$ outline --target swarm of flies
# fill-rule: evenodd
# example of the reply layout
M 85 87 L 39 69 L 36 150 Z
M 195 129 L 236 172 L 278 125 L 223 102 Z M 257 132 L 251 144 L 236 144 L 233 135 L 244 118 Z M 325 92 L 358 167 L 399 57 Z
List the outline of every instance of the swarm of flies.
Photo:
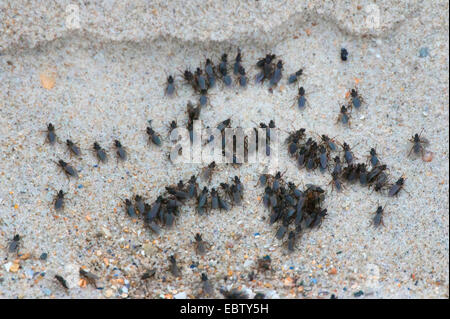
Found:
M 263 203 L 266 208 L 269 212 L 269 223 L 276 226 L 276 230 L 275 237 L 279 240 L 285 240 L 289 253 L 295 250 L 297 240 L 301 237 L 302 230 L 306 229 L 319 228 L 328 211 L 322 207 L 325 197 L 325 192 L 321 187 L 314 185 L 307 185 L 305 190 L 300 190 L 294 183 L 285 181 L 282 176 L 282 172 L 278 172 L 274 175 L 266 174 L 261 175 L 259 179 L 259 185 L 264 188 L 264 193 L 262 197 Z
M 197 177 L 193 175 L 186 183 L 181 180 L 175 185 L 166 186 L 164 193 L 158 196 L 153 203 L 149 204 L 146 201 L 141 195 L 134 195 L 134 204 L 132 200 L 128 199 L 123 200 L 125 213 L 132 219 L 142 218 L 145 226 L 151 230 L 154 234 L 159 234 L 163 226 L 171 229 L 175 222 L 175 218 L 179 216 L 181 212 L 181 208 L 190 200 L 196 198 L 198 190 Z
M 357 163 L 351 147 L 347 142 L 341 143 L 325 135 L 321 135 L 319 139 L 306 136 L 304 128 L 291 132 L 286 140 L 287 148 L 289 156 L 295 158 L 299 168 L 304 168 L 308 170 L 313 170 L 318 169 L 322 172 L 329 172 L 331 176 L 330 183 L 333 191 L 341 192 L 345 184 L 353 184 L 358 183 L 362 186 L 366 186 L 377 192 L 383 193 L 390 197 L 397 196 L 404 187 L 406 178 L 403 176 L 394 182 L 390 177 L 389 170 L 386 164 L 382 164 L 378 154 L 375 148 L 370 149 L 366 162 Z M 268 194 L 274 190 L 267 189 Z M 417 148 L 421 147 L 421 144 L 417 144 Z M 290 236 L 294 237 L 294 232 Z
M 235 176 L 229 184 L 224 182 L 220 183 L 220 187 L 214 187 L 209 190 L 206 186 L 202 189 L 197 198 L 196 210 L 199 215 L 202 215 L 206 212 L 210 210 L 219 210 L 228 211 L 231 207 L 231 205 L 241 205 L 244 195 L 244 188 L 238 176 Z
M 229 87 L 233 84 L 233 80 L 230 74 L 230 64 L 227 53 L 223 53 L 216 65 L 210 58 L 207 58 L 204 64 L 198 67 L 193 71 L 186 69 L 182 74 L 184 81 L 193 88 L 193 89 L 199 96 L 199 102 L 200 106 L 205 106 L 208 102 L 208 94 L 211 89 L 216 86 L 217 80 L 220 80 L 224 86 Z M 248 80 L 245 68 L 242 64 L 242 53 L 239 48 L 232 67 L 238 84 L 242 87 L 246 87 Z M 166 95 L 172 95 L 175 90 L 174 78 L 170 75 L 167 80 L 165 91 Z
M 144 225 L 157 235 L 160 234 L 162 227 L 170 228 L 174 225 L 176 217 L 180 216 L 182 207 L 190 203 L 194 204 L 196 211 L 200 216 L 211 210 L 229 211 L 232 205 L 240 205 L 244 195 L 244 188 L 238 176 L 234 177 L 230 184 L 221 182 L 219 187 L 213 187 L 209 189 L 205 186 L 200 190 L 197 182 L 198 176 L 193 175 L 187 182 L 180 181 L 175 185 L 170 185 L 165 187 L 165 191 L 160 195 L 149 205 L 141 195 L 135 195 L 133 200 L 127 198 L 122 200 L 124 209 L 127 216 L 134 220 L 139 218 L 143 219 Z M 201 240 L 201 236 L 195 239 L 199 242 Z
M 311 171 L 318 170 L 331 176 L 329 184 L 333 191 L 341 192 L 345 185 L 358 184 L 395 198 L 405 191 L 406 176 L 391 178 L 389 168 L 380 158 L 375 148 L 371 148 L 366 157 L 366 161 L 357 162 L 358 158 L 354 156 L 352 148 L 347 142 L 340 142 L 326 135 L 307 136 L 305 128 L 301 128 L 290 133 L 285 141 L 289 156 L 296 160 L 298 167 Z M 156 234 L 160 234 L 162 227 L 171 228 L 186 205 L 191 205 L 200 216 L 214 210 L 228 211 L 234 206 L 241 206 L 244 198 L 244 186 L 238 176 L 214 186 L 199 186 L 199 180 L 210 184 L 217 167 L 216 162 L 211 162 L 197 175 L 192 175 L 188 181 L 180 180 L 177 184 L 169 185 L 151 202 L 139 194 L 121 200 L 126 215 L 133 220 L 141 219 L 146 227 Z M 294 251 L 301 236 L 306 230 L 320 227 L 327 215 L 327 209 L 323 208 L 326 192 L 321 186 L 308 184 L 301 189 L 292 182 L 286 182 L 281 171 L 274 174 L 261 174 L 258 184 L 265 189 L 261 200 L 268 211 L 268 222 L 276 228 L 274 236 L 285 243 L 289 252 Z M 199 120 L 202 107 L 208 104 L 210 90 L 220 84 L 226 87 L 235 85 L 245 89 L 249 80 L 243 61 L 243 53 L 238 49 L 234 59 L 223 53 L 215 62 L 210 58 L 193 70 L 187 69 L 182 73 L 183 80 L 199 95 L 198 105 L 187 102 L 187 122 L 186 127 L 193 142 L 194 121 Z M 269 81 L 269 91 L 280 83 L 284 72 L 284 62 L 274 54 L 270 53 L 257 60 L 255 81 L 258 85 Z M 347 104 L 341 106 L 337 120 L 340 124 L 350 126 L 352 108 L 359 109 L 365 101 L 355 87 L 347 92 Z M 82 155 L 81 148 L 78 143 L 68 138 L 62 144 L 52 123 L 47 123 L 45 133 L 46 142 L 51 145 L 64 144 L 71 156 L 78 158 Z M 420 156 L 424 159 L 428 142 L 421 134 L 415 133 L 409 141 L 412 143 L 408 155 Z M 256 147 L 259 147 L 258 139 L 265 139 L 266 155 L 270 155 L 271 129 L 275 128 L 275 123 L 272 119 L 269 123 L 260 123 L 258 127 L 267 131 L 262 136 L 258 136 L 256 128 Z M 58 159 L 55 163 L 68 178 L 78 178 L 78 172 L 74 164 Z M 106 163 L 108 159 L 107 151 L 96 140 L 90 148 L 98 162 Z M 111 145 L 118 161 L 125 161 L 128 157 L 127 148 L 116 138 Z M 226 156 L 225 143 L 225 129 L 231 127 L 231 119 L 227 118 L 216 125 L 222 141 L 222 155 Z M 146 129 L 149 143 L 158 146 L 162 145 L 161 135 L 153 129 L 151 119 Z M 210 246 L 198 232 L 194 237 L 196 254 L 204 255 Z M 64 209 L 67 194 L 60 189 L 54 196 L 53 207 L 57 212 Z M 295 103 L 300 110 L 308 104 L 306 89 L 299 85 Z M 208 296 L 214 295 L 214 289 L 206 273 L 201 273 L 202 293 Z M 172 97 L 176 91 L 176 76 L 169 75 L 165 84 L 164 94 Z M 371 221 L 374 227 L 382 226 L 385 207 L 378 205 Z M 21 244 L 21 236 L 16 234 L 8 244 L 8 253 L 17 253 Z M 228 290 L 220 289 L 225 298 L 248 298 L 246 294 L 236 289 Z M 169 271 L 176 277 L 181 277 L 181 270 L 173 254 L 169 259 Z M 270 256 L 264 256 L 258 260 L 258 271 L 272 270 Z M 301 68 L 288 76 L 287 84 L 297 83 L 304 72 Z M 95 286 L 98 277 L 80 268 L 80 275 Z M 56 274 L 55 278 L 64 288 L 68 288 L 66 279 Z M 342 47 L 340 54 L 342 62 L 348 60 L 348 51 Z M 179 126 L 175 120 L 169 123 L 169 134 Z M 143 275 L 142 279 L 150 278 L 156 273 L 152 270 Z M 248 157 L 248 140 L 244 139 L 244 149 Z M 211 143 L 216 136 L 211 135 L 203 145 Z M 235 152 L 233 142 L 233 161 Z

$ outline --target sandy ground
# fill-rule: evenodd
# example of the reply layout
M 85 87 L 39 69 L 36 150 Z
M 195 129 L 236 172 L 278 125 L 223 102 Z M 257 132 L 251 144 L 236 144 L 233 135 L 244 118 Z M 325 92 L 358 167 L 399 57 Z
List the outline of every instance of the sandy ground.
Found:
M 263 1 L 241 6 L 238 16 L 234 0 L 224 9 L 219 2 L 203 4 L 199 14 L 194 14 L 195 3 L 182 9 L 159 1 L 148 7 L 139 2 L 122 10 L 111 2 L 80 7 L 81 27 L 73 31 L 64 27 L 66 1 L 37 9 L 14 1 L 0 4 L 1 39 L 0 46 L 0 298 L 148 298 L 200 297 L 200 273 L 207 273 L 220 298 L 219 287 L 240 287 L 252 296 L 260 291 L 270 298 L 354 298 L 354 294 L 363 290 L 362 298 L 449 298 L 449 123 L 448 1 L 434 1 L 419 5 L 414 2 L 388 1 L 380 7 L 380 26 L 372 29 L 362 22 L 369 1 L 360 1 L 360 5 L 339 1 L 335 7 L 321 8 L 317 2 L 301 3 L 292 0 L 281 4 Z M 177 95 L 169 99 L 163 92 L 166 76 L 188 67 L 192 69 L 211 56 L 216 62 L 224 51 L 234 56 L 240 46 L 248 73 L 254 77 L 256 59 L 272 51 L 285 61 L 285 76 L 303 66 L 305 72 L 300 82 L 307 91 L 308 105 L 303 112 L 294 107 L 296 88 L 283 83 L 270 94 L 266 86 L 251 85 L 246 89 L 217 87 L 211 91 L 211 104 L 202 110 L 201 120 L 210 127 L 231 116 L 233 126 L 249 127 L 272 119 L 286 131 L 303 127 L 309 132 L 324 133 L 353 145 L 355 156 L 362 160 L 375 145 L 383 162 L 389 166 L 393 181 L 403 174 L 407 177 L 406 191 L 393 200 L 358 185 L 349 186 L 340 194 L 330 191 L 328 174 L 299 170 L 283 149 L 280 153 L 280 171 L 286 171 L 285 178 L 301 185 L 315 183 L 326 187 L 328 215 L 320 229 L 306 232 L 291 255 L 274 236 L 276 229 L 268 225 L 266 209 L 256 200 L 263 190 L 255 187 L 260 171 L 259 165 L 220 166 L 210 185 L 215 185 L 238 174 L 246 186 L 245 204 L 226 213 L 214 212 L 198 217 L 191 205 L 185 208 L 175 227 L 156 236 L 126 216 L 120 200 L 141 193 L 151 203 L 165 186 L 200 172 L 201 164 L 172 165 L 168 160 L 167 122 L 175 119 L 184 126 L 186 101 L 198 99 L 178 78 Z M 112 140 L 119 138 L 131 154 L 128 162 L 99 164 L 89 149 L 95 140 L 112 152 Z M 334 123 L 347 90 L 356 86 L 364 99 L 363 108 L 353 113 L 351 129 Z M 423 128 L 435 158 L 429 163 L 408 158 L 409 137 Z M 44 129 L 48 122 L 55 124 L 60 140 L 72 139 L 83 147 L 82 160 L 70 156 L 64 144 L 46 145 Z M 164 140 L 162 150 L 147 144 L 145 130 L 149 118 Z M 79 180 L 68 180 L 53 162 L 61 157 L 79 169 Z M 273 272 L 261 273 L 250 283 L 248 274 L 256 269 L 257 259 L 265 255 L 271 256 Z M 384 228 L 375 229 L 369 224 L 378 203 L 387 203 Z M 212 245 L 205 257 L 196 256 L 192 239 L 197 231 Z M 98 289 L 79 281 L 78 267 L 84 267 L 99 276 Z M 51 204 L 58 189 L 64 189 L 69 199 L 63 213 L 55 213 Z M 168 271 L 170 255 L 176 254 L 183 276 L 176 280 Z M 22 236 L 18 256 L 7 252 L 7 245 L 16 233 Z M 139 278 L 147 268 L 156 268 L 156 277 L 143 282 Z M 55 273 L 65 277 L 71 289 L 64 290 L 54 278 Z M 347 63 L 340 62 L 339 51 L 344 45 L 350 53 Z M 49 253 L 46 261 L 40 260 L 41 253 Z

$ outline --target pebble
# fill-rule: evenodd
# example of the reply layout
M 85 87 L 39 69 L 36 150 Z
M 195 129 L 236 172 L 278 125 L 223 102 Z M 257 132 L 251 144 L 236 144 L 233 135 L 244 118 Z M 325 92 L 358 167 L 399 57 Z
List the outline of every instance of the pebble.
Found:
M 51 290 L 47 288 L 43 288 L 42 291 L 44 294 L 44 295 L 49 296 L 53 293 L 52 292 Z
M 176 299 L 186 299 L 187 297 L 187 293 L 185 292 L 181 292 L 179 293 L 174 295 L 173 298 Z
M 9 272 L 11 267 L 13 264 L 12 262 L 9 262 L 5 264 L 4 265 L 5 270 Z
M 64 268 L 64 277 L 66 280 L 68 287 L 71 288 L 77 287 L 78 283 L 80 279 L 79 271 L 80 267 L 78 265 L 74 264 L 66 264 Z
M 421 49 L 420 47 L 419 53 L 419 57 L 422 58 L 427 57 L 429 55 L 429 51 L 428 47 L 422 47 Z
M 364 293 L 361 289 L 360 291 L 354 293 L 355 298 L 356 297 L 359 297 L 365 294 Z
M 25 270 L 25 273 L 26 277 L 30 279 L 33 278 L 34 274 L 34 271 L 33 270 L 28 268 L 28 269 Z
M 111 233 L 107 228 L 103 226 L 101 229 L 101 231 L 106 238 L 110 238 L 111 237 Z
M 433 152 L 429 151 L 426 151 L 426 152 L 423 157 L 423 161 L 426 162 L 431 162 L 433 159 Z
M 157 253 L 157 249 L 154 244 L 148 243 L 143 245 L 143 249 L 145 253 L 146 256 L 152 256 Z
M 266 295 L 267 299 L 280 299 L 280 297 L 276 291 L 275 290 L 271 290 L 267 292 Z
M 112 297 L 114 293 L 115 292 L 111 289 L 106 289 L 103 294 L 104 294 L 105 297 L 108 298 Z
M 39 259 L 43 261 L 47 260 L 48 254 L 46 253 L 42 253 L 39 258 Z

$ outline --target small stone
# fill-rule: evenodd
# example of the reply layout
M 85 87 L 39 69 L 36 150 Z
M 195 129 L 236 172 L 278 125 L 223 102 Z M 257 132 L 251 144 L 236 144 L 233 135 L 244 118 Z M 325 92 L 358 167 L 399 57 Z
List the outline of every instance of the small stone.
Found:
M 254 262 L 251 260 L 247 259 L 244 263 L 243 266 L 244 268 L 248 268 L 252 266 Z
M 329 274 L 333 275 L 337 274 L 337 270 L 334 266 L 331 270 L 330 268 Z
M 109 298 L 113 296 L 114 292 L 112 289 L 106 289 L 104 292 L 104 296 L 107 298 Z
M 42 291 L 44 294 L 44 295 L 49 296 L 53 293 L 52 292 L 51 290 L 47 288 L 43 288 Z
M 42 253 L 40 256 L 40 260 L 44 261 L 47 260 L 48 254 L 46 253 Z
M 419 53 L 419 57 L 422 58 L 427 57 L 429 54 L 429 49 L 426 47 L 422 47 L 421 49 L 420 47 Z
M 80 279 L 79 271 L 80 267 L 78 265 L 72 264 L 66 264 L 64 268 L 64 277 L 66 281 L 69 288 L 72 288 L 77 287 Z
M 4 267 L 7 272 L 9 272 L 12 265 L 13 265 L 12 262 L 7 262 L 9 263 L 4 264 Z
M 56 72 L 48 71 L 49 70 L 42 72 L 40 75 L 40 80 L 42 87 L 49 90 L 53 88 L 55 84 L 56 80 Z
M 359 297 L 365 294 L 364 293 L 361 289 L 360 291 L 354 293 L 355 298 L 356 297 Z
M 154 244 L 148 243 L 147 243 L 142 246 L 146 256 L 151 256 L 157 253 L 157 249 Z
M 9 268 L 9 272 L 14 272 L 14 273 L 18 271 L 20 267 L 19 263 L 13 263 L 13 265 Z
M 280 297 L 276 291 L 275 290 L 271 290 L 266 293 L 266 298 L 269 299 L 280 299 Z
M 176 299 L 186 299 L 187 297 L 187 293 L 185 292 L 181 292 L 179 293 L 174 295 L 173 298 Z
M 426 151 L 426 152 L 423 156 L 422 160 L 425 162 L 431 162 L 433 159 L 433 154 L 434 156 L 433 152 L 429 151 Z
M 30 279 L 33 278 L 34 274 L 34 271 L 33 270 L 28 268 L 28 269 L 25 270 L 25 273 L 26 277 Z
M 26 253 L 22 255 L 18 258 L 21 260 L 26 260 L 30 258 L 31 254 L 30 253 Z
M 101 230 L 102 234 L 103 232 L 104 237 L 109 238 L 111 237 L 111 233 L 106 227 L 102 227 Z
M 294 285 L 294 281 L 291 277 L 287 277 L 284 281 L 284 286 L 289 286 L 289 287 Z

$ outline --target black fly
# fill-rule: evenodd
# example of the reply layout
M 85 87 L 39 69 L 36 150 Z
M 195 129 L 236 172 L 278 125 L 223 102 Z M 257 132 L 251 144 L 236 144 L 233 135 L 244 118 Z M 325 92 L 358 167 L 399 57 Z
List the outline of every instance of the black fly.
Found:
M 300 87 L 298 91 L 297 102 L 298 107 L 299 109 L 303 109 L 306 105 L 307 99 L 306 101 L 305 94 L 305 89 L 302 87 Z
M 341 48 L 340 55 L 342 61 L 347 61 L 348 57 L 348 53 L 347 49 L 343 48 Z
M 342 105 L 340 111 L 337 121 L 338 122 L 340 122 L 345 125 L 349 125 L 350 127 L 350 115 L 349 115 L 347 107 L 344 105 Z
M 55 143 L 57 136 L 56 138 L 55 128 L 53 124 L 51 123 L 50 122 L 47 126 L 47 133 L 46 137 L 48 142 L 53 145 Z
M 68 285 L 66 281 L 63 277 L 59 275 L 55 275 L 55 278 L 65 289 L 69 289 Z
M 362 99 L 361 97 L 358 93 L 356 89 L 352 89 L 350 93 L 352 106 L 354 106 L 358 110 L 362 103 Z
M 206 72 L 209 87 L 211 88 L 215 86 L 215 76 L 214 67 L 212 61 L 209 59 L 206 60 L 205 69 L 205 74 Z
M 116 148 L 116 153 L 119 159 L 123 161 L 127 159 L 127 153 L 126 151 L 122 145 L 120 141 L 116 140 L 114 141 L 114 145 Z
M 188 182 L 187 189 L 188 196 L 189 198 L 193 198 L 197 196 L 198 186 L 197 182 L 196 181 L 196 176 L 192 175 Z
M 132 203 L 129 199 L 125 199 L 125 208 L 126 212 L 130 218 L 135 219 L 137 217 L 136 213 L 135 208 Z
M 275 69 L 272 74 L 270 80 L 270 85 L 273 86 L 277 85 L 279 81 L 280 81 L 282 76 L 283 62 L 280 60 L 279 60 L 276 65 Z
M 208 196 L 209 191 L 207 187 L 204 187 L 200 195 L 198 196 L 197 201 L 197 212 L 200 214 L 198 215 L 203 215 L 204 211 L 206 207 Z
M 288 80 L 288 84 L 291 84 L 297 82 L 299 77 L 303 74 L 303 69 L 299 69 L 299 70 L 289 76 Z
M 73 177 L 78 178 L 78 174 L 76 170 L 70 165 L 64 161 L 63 160 L 59 160 L 57 164 L 60 166 L 68 178 L 69 176 Z
M 221 74 L 222 78 L 223 81 L 226 86 L 230 86 L 232 84 L 232 80 L 230 76 L 228 74 L 228 69 L 227 54 L 223 54 L 221 58 L 221 61 L 219 65 L 219 73 Z
M 216 164 L 213 160 L 208 166 L 203 168 L 201 173 L 202 179 L 202 180 L 206 181 L 211 182 L 212 175 L 217 166 L 216 165 Z
M 106 151 L 102 148 L 101 147 L 97 142 L 94 142 L 93 147 L 94 152 L 98 160 L 102 162 L 106 162 L 107 160 L 107 156 Z
M 211 191 L 211 209 L 218 209 L 219 207 L 219 199 L 217 190 L 214 188 L 212 188 Z
M 195 247 L 196 253 L 200 255 L 204 255 L 209 245 L 208 243 L 203 240 L 201 235 L 198 232 L 195 236 Z
M 351 164 L 353 161 L 353 153 L 352 153 L 349 145 L 345 142 L 344 141 L 342 148 L 343 146 L 344 155 L 345 161 L 346 159 L 347 164 Z
M 169 267 L 171 274 L 176 277 L 180 277 L 181 275 L 181 271 L 177 264 L 177 262 L 174 255 L 171 255 L 169 258 L 170 265 L 170 269 Z
M 404 187 L 405 178 L 402 177 L 398 179 L 394 185 L 392 185 L 389 191 L 388 195 L 391 197 L 392 197 L 398 194 L 400 190 Z
M 378 206 L 377 210 L 373 219 L 372 222 L 375 228 L 377 228 L 381 225 L 383 225 L 384 227 L 383 218 L 384 209 L 382 206 Z
M 149 140 L 154 144 L 158 146 L 161 146 L 161 139 L 158 133 L 155 132 L 151 126 L 151 124 L 152 120 L 150 120 L 148 121 L 149 125 L 146 129 L 146 131 L 149 136 Z
M 135 209 L 142 215 L 144 215 L 145 211 L 145 204 L 143 199 L 140 195 L 136 195 L 135 198 Z
M 247 85 L 247 80 L 245 68 L 243 66 L 239 66 L 238 73 L 238 80 L 241 87 L 246 87 Z
M 55 210 L 60 210 L 64 208 L 64 198 L 65 194 L 62 189 L 57 194 L 55 199 L 54 206 Z
M 421 137 L 421 135 L 423 131 L 422 129 L 422 132 L 419 134 L 416 133 L 409 141 L 414 144 L 413 145 L 408 155 L 409 157 L 413 151 L 416 156 L 420 154 L 421 154 L 423 158 L 425 146 L 429 144 L 429 141 L 426 139 Z
M 328 155 L 327 150 L 324 145 L 320 145 L 319 148 L 319 155 L 320 169 L 322 172 L 326 170 L 328 166 Z
M 71 140 L 67 139 L 66 142 L 66 144 L 70 152 L 76 156 L 80 156 L 81 155 L 81 151 L 79 147 L 73 142 Z
M 240 50 L 238 47 L 238 52 L 236 57 L 235 60 L 233 71 L 235 75 L 237 75 L 241 66 L 242 59 L 242 55 Z
M 170 75 L 167 79 L 167 82 L 166 91 L 165 91 L 168 96 L 172 96 L 175 90 L 174 82 L 174 78 Z
M 11 253 L 17 253 L 19 249 L 20 245 L 20 242 L 21 238 L 19 234 L 16 234 L 8 245 L 8 252 Z
M 343 187 L 340 178 L 339 174 L 335 171 L 334 171 L 331 173 L 332 177 L 332 181 L 329 183 L 332 184 L 332 185 L 333 190 L 335 188 L 338 190 L 336 191 L 341 191 L 342 187 Z
M 213 287 L 206 274 L 204 273 L 201 274 L 202 285 L 202 289 L 203 293 L 209 296 L 213 296 L 214 295 L 214 291 Z
M 256 75 L 256 83 L 262 83 L 265 79 L 269 79 L 273 72 L 274 67 L 273 62 L 276 56 L 275 54 L 267 54 L 265 58 L 259 59 L 256 65 L 256 66 L 261 69 L 261 72 Z
M 376 148 L 371 148 L 370 153 L 370 162 L 372 166 L 373 167 L 377 166 L 379 163 L 379 161 L 377 153 L 375 149 Z

